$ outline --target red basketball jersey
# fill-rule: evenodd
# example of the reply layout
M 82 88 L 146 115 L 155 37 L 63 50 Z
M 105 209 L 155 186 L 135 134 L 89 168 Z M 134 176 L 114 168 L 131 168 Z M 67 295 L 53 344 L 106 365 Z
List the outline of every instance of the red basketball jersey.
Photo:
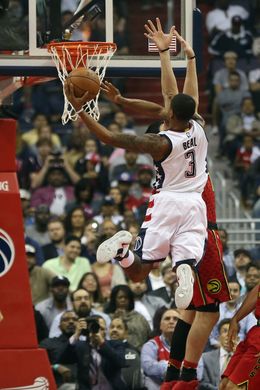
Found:
M 255 317 L 258 319 L 260 319 L 260 286 L 259 284 L 258 291 L 257 300 L 256 304 Z
M 202 196 L 204 201 L 206 205 L 207 214 L 207 218 L 208 222 L 215 224 L 216 224 L 216 213 L 215 200 L 215 196 L 213 186 L 209 175 L 208 178 L 208 179 L 203 191 Z

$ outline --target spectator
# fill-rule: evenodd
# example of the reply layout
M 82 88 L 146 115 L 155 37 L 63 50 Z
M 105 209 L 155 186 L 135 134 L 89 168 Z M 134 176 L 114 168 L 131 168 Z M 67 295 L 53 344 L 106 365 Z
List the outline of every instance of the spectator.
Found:
M 152 330 L 153 324 L 152 320 L 156 311 L 163 306 L 164 306 L 165 302 L 161 298 L 154 296 L 147 292 L 147 284 L 145 280 L 141 282 L 134 282 L 129 279 L 128 284 L 134 295 L 135 304 L 133 309 L 143 315 L 148 322 Z
M 69 296 L 69 288 L 70 284 L 68 278 L 60 276 L 56 276 L 52 278 L 50 291 L 51 293 L 51 297 L 46 299 L 42 301 L 36 305 L 36 309 L 41 313 L 49 329 L 50 329 L 52 322 L 57 315 L 65 310 L 70 310 L 72 307 L 71 302 Z
M 85 257 L 89 258 L 89 259 L 91 263 L 92 264 L 96 262 L 96 252 L 99 241 L 98 232 L 99 226 L 97 222 L 93 220 L 89 220 L 85 225 L 84 234 L 81 240 L 82 245 L 84 245 L 84 249 L 83 252 Z
M 107 307 L 106 311 L 112 318 L 117 317 L 122 317 L 126 321 L 128 329 L 128 342 L 140 351 L 143 344 L 149 337 L 151 331 L 150 327 L 148 323 L 143 316 L 134 310 L 134 296 L 128 285 L 116 285 L 112 290 L 110 300 Z
M 82 237 L 84 232 L 86 221 L 86 219 L 84 211 L 80 206 L 75 206 L 75 207 L 71 209 L 68 213 L 66 217 L 65 226 L 67 235 L 72 235 L 77 237 L 80 238 Z
M 220 348 L 207 352 L 203 353 L 202 357 L 199 364 L 199 370 L 201 373 L 202 377 L 199 388 L 201 390 L 219 390 L 219 384 L 221 379 L 221 375 L 224 371 L 232 355 L 229 349 L 228 342 L 228 332 L 231 319 L 225 319 L 225 318 L 218 323 L 219 342 Z
M 110 320 L 109 316 L 91 307 L 91 298 L 88 292 L 84 289 L 77 289 L 71 294 L 71 298 L 73 309 L 79 318 L 84 318 L 94 316 L 100 316 L 105 319 L 106 324 L 107 329 L 110 324 Z M 54 319 L 50 330 L 49 337 L 58 337 L 61 333 L 59 326 L 62 313 L 59 313 Z
M 236 71 L 229 72 L 229 87 L 224 89 L 219 92 L 215 100 L 213 118 L 213 124 L 219 124 L 219 138 L 220 136 L 219 145 L 219 152 L 222 156 L 224 151 L 223 144 L 226 134 L 226 127 L 228 119 L 233 115 L 239 113 L 242 100 L 248 93 L 244 91 L 240 88 L 241 84 L 240 74 Z M 218 119 L 220 113 L 221 115 L 221 120 Z
M 160 321 L 160 331 L 150 340 L 143 345 L 141 352 L 141 365 L 145 375 L 145 386 L 150 390 L 159 390 L 160 386 L 164 379 L 167 369 L 170 352 L 171 341 L 172 337 L 177 321 L 179 317 L 179 313 L 175 310 L 165 308 L 165 307 L 160 310 L 161 316 Z
M 175 307 L 174 296 L 175 291 L 177 286 L 177 280 L 176 273 L 172 270 L 172 266 L 171 262 L 164 262 L 166 263 L 162 265 L 161 272 L 165 286 L 159 288 L 152 291 L 151 294 L 152 295 L 162 298 L 164 301 L 166 306 L 168 306 Z
M 214 348 L 219 348 L 220 344 L 218 338 L 218 325 L 223 319 L 228 318 L 232 318 L 235 313 L 239 308 L 241 304 L 241 298 L 240 300 L 241 291 L 241 287 L 236 279 L 230 279 L 228 284 L 229 284 L 230 293 L 233 300 L 220 304 L 220 314 L 218 322 L 213 329 L 209 338 L 210 345 Z M 243 319 L 240 323 L 239 340 L 242 341 L 245 337 L 250 328 L 255 325 L 256 321 L 254 316 L 251 313 Z
M 102 264 L 97 262 L 95 262 L 92 266 L 93 271 L 96 275 L 98 279 L 100 286 L 102 295 L 105 300 L 109 300 L 112 289 L 117 285 L 122 285 L 126 284 L 126 281 L 124 273 L 121 267 L 117 264 L 112 264 L 111 262 Z M 107 225 L 110 231 L 109 235 L 103 235 L 102 238 L 111 236 L 114 234 L 112 229 L 117 227 L 110 221 L 108 220 L 103 223 L 104 227 Z
M 107 195 L 104 199 L 101 206 L 100 214 L 95 216 L 93 219 L 100 225 L 107 219 L 110 219 L 114 224 L 118 226 L 123 220 L 123 216 L 119 214 L 114 199 L 110 196 Z
M 233 276 L 232 277 L 237 279 L 241 287 L 241 295 L 242 295 L 246 292 L 245 283 L 246 270 L 248 265 L 252 260 L 250 252 L 242 248 L 243 249 L 238 249 L 234 251 L 234 258 L 235 272 Z
M 214 55 L 223 57 L 225 52 L 233 51 L 237 54 L 238 58 L 248 57 L 246 58 L 252 57 L 252 50 L 253 38 L 251 32 L 245 29 L 243 25 L 243 19 L 238 15 L 234 15 L 231 20 L 231 28 L 227 30 L 216 35 L 212 40 L 209 47 L 209 53 Z
M 67 181 L 65 172 L 62 167 L 53 167 L 49 168 L 46 179 L 47 183 L 47 187 L 41 187 L 34 191 L 32 195 L 31 202 L 31 207 L 36 207 L 41 204 L 45 204 L 49 206 L 51 214 L 59 216 L 64 214 L 65 210 L 66 203 L 74 200 L 73 187 L 67 185 Z
M 44 259 L 47 260 L 57 257 L 64 254 L 64 249 L 65 229 L 62 220 L 57 217 L 49 220 L 47 225 L 47 229 L 50 242 L 49 244 L 43 245 L 42 250 L 44 255 Z
M 84 321 L 78 320 L 78 316 L 72 311 L 65 311 L 61 316 L 59 325 L 61 333 L 59 336 L 45 339 L 40 343 L 40 347 L 46 349 L 48 354 L 49 360 L 52 366 L 55 379 L 57 386 L 61 386 L 67 384 L 74 384 L 74 386 L 69 388 L 70 390 L 75 387 L 76 383 L 79 389 L 87 389 L 91 388 L 89 375 L 90 365 L 90 360 L 89 356 L 90 352 L 89 344 L 84 341 L 79 340 L 79 335 L 82 331 L 82 328 L 86 325 Z
M 116 207 L 119 214 L 123 214 L 124 210 L 125 206 L 124 208 L 123 196 L 121 192 L 119 187 L 115 186 L 116 187 L 110 187 L 109 194 L 108 194 L 114 201 Z
M 32 245 L 25 244 L 25 250 L 29 274 L 29 278 L 31 290 L 33 306 L 34 305 L 43 300 L 48 298 L 49 294 L 49 290 L 54 274 L 50 271 L 43 268 L 37 265 L 36 264 L 36 259 L 35 255 L 36 251 Z
M 48 139 L 52 144 L 55 149 L 59 150 L 61 146 L 61 142 L 59 136 L 56 134 L 52 132 L 52 127 L 48 124 L 43 124 L 37 131 L 32 130 L 28 132 L 27 132 L 23 135 L 23 139 L 31 148 L 33 152 L 37 143 L 37 142 L 43 139 Z
M 257 60 L 257 65 L 255 65 L 254 69 L 250 70 L 248 76 L 249 83 L 250 87 L 250 91 L 253 99 L 257 114 L 258 113 L 260 112 L 260 54 L 259 52 L 257 56 L 258 62 Z
M 71 203 L 66 206 L 66 209 L 68 212 L 75 207 L 79 207 L 83 209 L 86 219 L 89 219 L 93 217 L 94 213 L 93 206 L 92 207 L 94 189 L 89 180 L 83 178 L 78 181 L 75 185 L 74 189 L 75 201 Z
M 251 262 L 253 263 L 249 263 L 246 270 L 245 283 L 246 289 L 246 293 L 247 293 L 253 289 L 254 287 L 260 283 L 260 268 L 257 262 Z
M 147 277 L 148 289 L 150 291 L 156 290 L 162 287 L 165 287 L 165 285 L 161 271 L 160 266 L 159 267 L 152 269 Z
M 33 246 L 36 252 L 35 251 L 36 264 L 38 265 L 42 265 L 44 261 L 44 259 L 42 249 L 40 245 L 34 240 L 30 237 L 25 235 L 25 244 L 29 244 L 29 245 Z
M 240 15 L 243 21 L 248 20 L 249 14 L 245 8 L 237 5 L 230 4 L 230 0 L 218 0 L 216 3 L 216 7 L 206 15 L 206 26 L 207 30 L 211 37 L 220 31 L 226 31 L 231 28 L 231 22 L 233 16 Z
M 85 272 L 91 272 L 91 267 L 87 258 L 79 257 L 81 249 L 81 243 L 79 238 L 74 236 L 67 236 L 65 239 L 64 250 L 64 254 L 55 258 L 47 260 L 43 265 L 44 268 L 49 269 L 58 275 L 66 276 L 70 282 L 70 288 L 72 292 L 76 289 L 81 278 Z
M 75 169 L 76 162 L 84 156 L 84 148 L 85 142 L 87 135 L 85 131 L 81 128 L 81 123 L 79 118 L 77 121 L 73 122 L 74 128 L 71 136 L 68 143 L 68 149 L 69 150 L 65 151 L 64 155 L 66 159 L 72 168 Z
M 110 172 L 109 171 L 110 181 L 117 180 L 118 177 L 122 174 L 126 173 L 130 174 L 133 180 L 137 180 L 137 174 L 140 167 L 140 166 L 137 162 L 138 154 L 134 152 L 125 150 L 124 153 L 124 163 L 114 166 L 112 166 Z
M 234 51 L 229 51 L 224 54 L 224 56 L 225 66 L 214 74 L 213 83 L 216 96 L 217 95 L 223 90 L 226 88 L 230 88 L 230 75 L 234 73 L 232 72 L 237 72 L 238 76 L 239 76 L 240 82 L 238 86 L 238 89 L 244 91 L 248 91 L 249 87 L 248 82 L 246 75 L 242 70 L 238 69 L 237 68 L 237 55 Z
M 33 213 L 34 215 L 34 210 L 30 208 L 30 202 L 31 196 L 30 192 L 22 188 L 20 188 L 19 192 L 20 194 L 21 204 L 23 216 L 23 219 L 25 227 L 29 226 L 34 223 L 34 218 Z
M 229 249 L 228 244 L 228 233 L 225 229 L 221 228 L 218 229 L 220 230 L 218 230 L 222 245 L 223 249 L 223 259 L 224 263 L 228 276 L 229 277 L 230 277 L 235 273 L 234 256 L 233 252 Z
M 100 311 L 103 311 L 104 298 L 103 298 L 98 278 L 94 272 L 86 272 L 82 277 L 77 288 L 80 289 L 84 289 L 90 294 L 91 300 L 91 304 L 92 308 L 94 308 Z
M 47 225 L 50 217 L 50 213 L 49 208 L 46 204 L 41 204 L 36 207 L 35 212 L 35 223 L 32 225 L 26 227 L 26 234 L 31 237 L 35 240 L 41 245 L 45 245 L 49 243 L 50 242 L 49 235 L 47 231 Z
M 38 133 L 42 126 L 47 126 L 48 124 L 48 120 L 46 116 L 44 114 L 40 113 L 36 113 L 32 119 L 33 127 L 34 128 L 30 130 L 23 134 L 22 139 L 26 144 L 30 146 L 37 143 L 38 137 Z

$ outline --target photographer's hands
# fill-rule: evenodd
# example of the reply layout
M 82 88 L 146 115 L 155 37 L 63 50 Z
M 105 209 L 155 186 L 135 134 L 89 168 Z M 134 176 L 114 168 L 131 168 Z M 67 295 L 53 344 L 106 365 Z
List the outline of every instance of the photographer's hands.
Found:
M 84 318 L 80 318 L 76 323 L 76 327 L 75 332 L 73 335 L 74 340 L 79 340 L 79 338 L 82 332 L 82 330 L 86 330 L 87 328 L 87 323 L 85 319 Z

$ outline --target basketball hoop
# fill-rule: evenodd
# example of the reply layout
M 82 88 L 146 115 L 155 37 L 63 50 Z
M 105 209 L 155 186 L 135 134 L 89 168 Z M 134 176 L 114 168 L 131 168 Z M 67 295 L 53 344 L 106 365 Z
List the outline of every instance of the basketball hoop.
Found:
M 57 68 L 58 75 L 63 85 L 68 75 L 72 70 L 80 67 L 84 67 L 93 70 L 98 76 L 101 83 L 105 75 L 106 69 L 110 60 L 117 48 L 115 43 L 105 42 L 92 42 L 70 41 L 64 42 L 51 42 L 47 47 Z M 70 120 L 77 120 L 79 112 L 84 111 L 91 115 L 93 119 L 98 120 L 100 115 L 98 105 L 99 92 L 94 99 L 93 99 L 85 103 L 80 111 L 76 112 L 74 108 L 70 103 L 64 92 L 64 109 L 62 117 L 62 123 L 65 124 Z

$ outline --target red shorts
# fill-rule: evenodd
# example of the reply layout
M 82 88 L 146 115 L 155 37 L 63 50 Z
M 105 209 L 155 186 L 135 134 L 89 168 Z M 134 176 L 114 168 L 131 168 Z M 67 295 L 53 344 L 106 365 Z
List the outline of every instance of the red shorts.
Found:
M 223 254 L 221 241 L 217 230 L 208 230 L 208 240 L 205 254 L 198 266 L 198 271 L 194 287 L 194 293 L 191 307 L 196 308 L 207 305 L 224 302 L 231 300 L 228 284 L 223 261 Z
M 248 333 L 245 340 L 239 343 L 234 354 L 231 359 L 227 367 L 222 376 L 222 377 L 226 377 L 235 384 L 238 385 L 246 384 L 246 388 L 249 390 L 260 390 L 260 357 L 256 357 L 255 355 L 260 352 L 260 326 L 253 326 Z

